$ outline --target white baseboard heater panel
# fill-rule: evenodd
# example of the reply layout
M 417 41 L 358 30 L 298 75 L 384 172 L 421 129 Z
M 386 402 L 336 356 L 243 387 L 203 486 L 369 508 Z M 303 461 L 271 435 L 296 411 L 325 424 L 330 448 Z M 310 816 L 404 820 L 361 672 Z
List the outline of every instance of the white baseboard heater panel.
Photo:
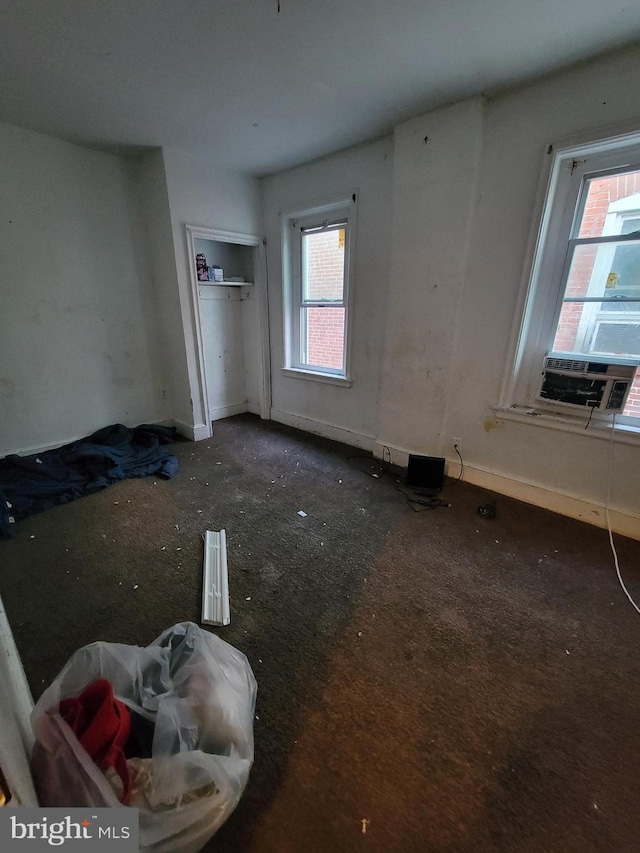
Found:
M 204 560 L 203 583 L 202 612 L 201 620 L 202 624 L 218 625 L 226 625 L 230 623 L 230 612 L 227 561 L 226 533 L 224 529 L 217 531 L 206 531 L 204 545 Z

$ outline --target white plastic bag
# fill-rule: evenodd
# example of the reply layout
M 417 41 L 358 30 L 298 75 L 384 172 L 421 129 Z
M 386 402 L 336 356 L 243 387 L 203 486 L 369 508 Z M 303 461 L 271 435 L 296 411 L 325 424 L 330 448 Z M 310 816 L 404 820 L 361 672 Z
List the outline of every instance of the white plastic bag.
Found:
M 167 630 L 147 648 L 98 642 L 78 650 L 38 701 L 31 718 L 36 740 L 32 768 L 41 806 L 74 807 L 122 807 L 111 784 L 88 755 L 57 711 L 61 699 L 79 696 L 83 689 L 100 677 L 110 681 L 115 695 L 133 710 L 155 722 L 151 760 L 130 759 L 132 772 L 137 775 L 137 792 L 129 804 L 140 809 L 140 850 L 158 853 L 197 853 L 234 810 L 245 787 L 253 760 L 253 721 L 257 686 L 246 656 L 216 636 L 187 621 Z

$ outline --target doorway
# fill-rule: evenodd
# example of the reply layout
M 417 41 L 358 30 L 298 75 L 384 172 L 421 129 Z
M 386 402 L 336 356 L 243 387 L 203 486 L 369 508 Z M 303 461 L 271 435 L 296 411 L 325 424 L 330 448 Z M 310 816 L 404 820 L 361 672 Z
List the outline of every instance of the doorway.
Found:
M 206 428 L 198 438 L 211 437 L 212 423 L 219 419 L 243 412 L 252 412 L 264 419 L 269 419 L 271 410 L 271 388 L 266 258 L 263 240 L 256 235 L 242 234 L 186 225 L 192 303 L 197 347 L 198 381 Z

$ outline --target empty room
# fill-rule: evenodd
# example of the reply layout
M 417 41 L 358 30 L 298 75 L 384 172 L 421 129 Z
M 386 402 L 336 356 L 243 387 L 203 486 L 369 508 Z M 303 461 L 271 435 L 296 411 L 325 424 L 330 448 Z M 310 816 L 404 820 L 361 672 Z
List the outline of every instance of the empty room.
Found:
M 57 0 L 2 0 L 0 18 L 0 844 L 86 844 L 94 814 L 111 849 L 185 853 L 353 853 L 636 853 L 640 831 L 636 793 L 640 699 L 640 10 L 620 0 L 531 2 L 247 0 Z M 75 822 L 78 838 L 54 838 L 53 807 Z

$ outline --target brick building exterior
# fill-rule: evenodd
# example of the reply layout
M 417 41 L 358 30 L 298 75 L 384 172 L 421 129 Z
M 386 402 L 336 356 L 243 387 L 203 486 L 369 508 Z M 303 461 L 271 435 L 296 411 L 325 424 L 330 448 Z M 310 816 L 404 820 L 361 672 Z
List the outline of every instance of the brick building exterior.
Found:
M 344 231 L 334 230 L 308 234 L 305 238 L 307 262 L 307 287 L 306 298 L 313 300 L 328 299 L 342 299 L 344 282 Z M 341 369 L 343 365 L 344 345 L 345 307 L 328 306 L 307 308 L 307 362 L 312 365 Z

